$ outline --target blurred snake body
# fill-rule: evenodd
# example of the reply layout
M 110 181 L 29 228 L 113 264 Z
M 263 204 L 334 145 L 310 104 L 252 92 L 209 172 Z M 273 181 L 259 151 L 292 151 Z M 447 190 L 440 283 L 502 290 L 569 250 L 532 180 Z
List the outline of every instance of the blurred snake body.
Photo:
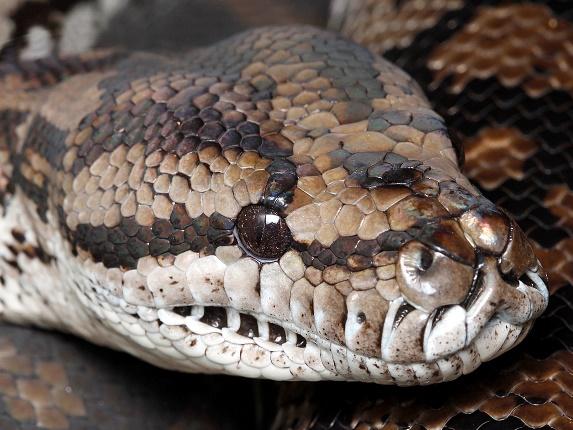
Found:
M 417 84 L 398 67 L 337 35 L 310 27 L 264 27 L 243 33 L 207 48 L 172 58 L 155 54 L 98 51 L 72 57 L 0 65 L 0 309 L 3 320 L 69 331 L 96 343 L 123 350 L 161 367 L 189 372 L 219 373 L 280 380 L 355 380 L 385 384 L 412 385 L 445 382 L 467 373 L 519 343 L 548 303 L 545 275 L 517 223 L 481 195 L 460 172 L 461 149 L 454 146 L 442 118 L 434 112 Z

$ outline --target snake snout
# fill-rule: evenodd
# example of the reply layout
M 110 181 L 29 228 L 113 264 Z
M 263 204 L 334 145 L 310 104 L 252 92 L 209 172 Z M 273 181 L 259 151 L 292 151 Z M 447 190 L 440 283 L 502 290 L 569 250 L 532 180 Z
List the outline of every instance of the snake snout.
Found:
M 518 343 L 528 331 L 533 320 L 539 316 L 547 306 L 548 297 L 545 276 L 525 235 L 513 220 L 488 202 L 470 209 L 459 216 L 457 222 L 440 220 L 424 225 L 414 237 L 400 248 L 396 265 L 396 278 L 402 298 L 389 305 L 390 322 L 382 341 L 382 356 L 386 361 L 408 363 L 421 361 L 432 362 L 463 351 L 474 351 L 480 362 L 491 359 Z
M 519 325 L 527 324 L 541 314 L 547 305 L 548 295 L 544 273 L 526 236 L 514 220 L 492 205 L 481 205 L 466 212 L 460 218 L 460 223 L 466 235 L 474 244 L 479 261 L 476 267 L 476 277 L 468 303 L 479 302 L 479 295 L 487 295 L 484 291 L 491 289 L 489 303 L 481 311 L 488 315 L 495 311 L 496 317 L 510 324 Z M 476 322 L 474 331 L 484 326 Z M 491 307 L 489 311 L 484 310 Z

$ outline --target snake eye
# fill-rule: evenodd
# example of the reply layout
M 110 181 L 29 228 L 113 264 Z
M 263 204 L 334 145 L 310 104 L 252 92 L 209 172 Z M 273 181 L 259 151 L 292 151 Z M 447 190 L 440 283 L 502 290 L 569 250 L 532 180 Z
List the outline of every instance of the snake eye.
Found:
M 278 259 L 289 247 L 292 241 L 292 236 L 286 222 L 275 210 L 259 205 L 252 205 L 242 209 L 238 216 L 237 223 L 237 235 L 240 243 L 247 252 L 255 257 L 263 259 Z

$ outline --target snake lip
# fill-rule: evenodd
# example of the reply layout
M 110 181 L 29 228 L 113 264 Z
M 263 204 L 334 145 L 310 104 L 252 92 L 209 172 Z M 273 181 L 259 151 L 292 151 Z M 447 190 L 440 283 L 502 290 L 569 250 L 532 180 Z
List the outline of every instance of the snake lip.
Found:
M 476 282 L 480 284 L 474 292 L 474 297 L 466 307 L 458 305 L 442 307 L 435 310 L 429 318 L 423 336 L 425 358 L 428 362 L 447 357 L 464 349 L 475 347 L 479 349 L 481 362 L 491 359 L 519 343 L 528 331 L 534 321 L 547 307 L 549 295 L 546 284 L 539 272 L 539 266 L 526 270 L 515 283 L 508 283 L 503 280 L 492 258 L 486 258 L 479 270 Z
M 525 272 L 519 280 L 518 286 L 494 282 L 499 279 L 496 272 L 485 281 L 484 288 L 478 298 L 467 310 L 459 305 L 450 305 L 438 308 L 430 315 L 422 335 L 424 356 L 412 361 L 393 361 L 384 357 L 384 345 L 388 346 L 390 338 L 381 338 L 382 356 L 363 355 L 342 344 L 338 344 L 311 330 L 305 330 L 290 321 L 285 321 L 257 312 L 239 312 L 231 308 L 192 305 L 158 312 L 164 325 L 184 325 L 200 337 L 217 332 L 230 342 L 238 344 L 252 342 L 269 352 L 284 351 L 290 357 L 307 357 L 310 351 L 317 351 L 321 354 L 339 350 L 347 369 L 344 374 L 337 376 L 333 369 L 316 373 L 304 359 L 289 379 L 338 379 L 342 377 L 366 382 L 391 383 L 400 385 L 427 384 L 454 379 L 473 370 L 481 363 L 492 359 L 519 343 L 529 331 L 533 321 L 546 306 L 548 295 L 544 281 L 534 268 Z M 510 300 L 502 299 L 510 288 L 521 294 L 529 294 L 536 299 L 535 305 L 508 307 Z M 403 299 L 394 300 L 387 324 L 394 324 L 396 312 L 405 305 Z M 256 322 L 257 331 L 245 337 L 243 326 L 246 317 Z M 285 377 L 280 369 L 268 369 L 264 376 L 279 379 Z M 474 312 L 480 315 L 479 329 L 472 334 Z M 269 332 L 272 327 L 284 334 L 279 342 Z M 224 315 L 220 322 L 212 318 L 218 309 Z M 368 373 L 355 367 L 361 363 L 368 368 Z M 185 351 L 194 357 L 198 351 Z M 439 369 L 439 375 L 435 375 L 430 369 Z M 394 330 L 384 330 L 388 334 Z M 495 306 L 489 307 L 494 300 Z
M 508 323 L 517 324 L 523 324 L 538 317 L 544 311 L 548 304 L 549 294 L 546 284 L 538 273 L 529 269 L 524 272 L 522 276 L 518 279 L 518 286 L 506 288 L 505 291 L 511 302 L 504 303 L 499 312 L 500 317 Z

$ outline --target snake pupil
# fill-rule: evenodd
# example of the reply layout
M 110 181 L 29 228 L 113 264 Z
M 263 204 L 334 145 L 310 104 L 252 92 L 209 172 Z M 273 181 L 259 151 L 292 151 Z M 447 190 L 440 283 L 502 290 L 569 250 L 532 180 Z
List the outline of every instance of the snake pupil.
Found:
M 237 221 L 237 231 L 240 242 L 247 252 L 257 257 L 265 259 L 277 259 L 287 250 L 292 241 L 292 236 L 284 219 L 274 210 L 261 205 L 253 205 L 244 208 L 239 214 Z

